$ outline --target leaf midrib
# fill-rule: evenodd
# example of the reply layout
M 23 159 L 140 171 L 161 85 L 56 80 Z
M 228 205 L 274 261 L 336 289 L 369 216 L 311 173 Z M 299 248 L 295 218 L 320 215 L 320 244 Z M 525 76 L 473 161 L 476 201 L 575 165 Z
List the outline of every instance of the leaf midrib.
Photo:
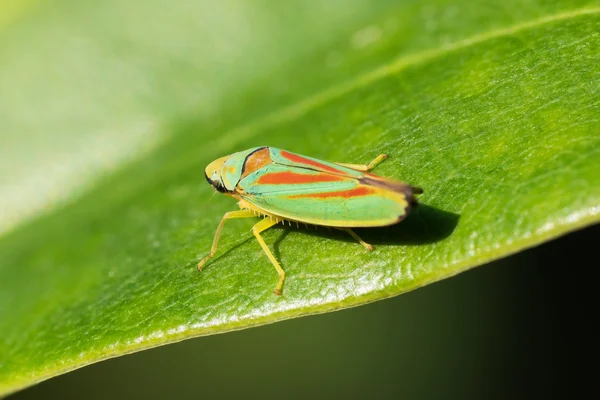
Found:
M 281 124 L 298 118 L 306 114 L 310 111 L 345 94 L 393 75 L 397 74 L 405 69 L 471 46 L 477 45 L 489 40 L 512 35 L 536 27 L 584 16 L 600 14 L 600 7 L 591 7 L 572 10 L 546 16 L 529 21 L 498 29 L 474 35 L 433 49 L 429 49 L 399 57 L 384 65 L 362 74 L 353 79 L 326 89 L 305 99 L 266 115 L 239 127 L 235 128 L 220 136 L 215 144 L 225 147 L 231 147 L 232 143 L 249 139 L 265 128 Z

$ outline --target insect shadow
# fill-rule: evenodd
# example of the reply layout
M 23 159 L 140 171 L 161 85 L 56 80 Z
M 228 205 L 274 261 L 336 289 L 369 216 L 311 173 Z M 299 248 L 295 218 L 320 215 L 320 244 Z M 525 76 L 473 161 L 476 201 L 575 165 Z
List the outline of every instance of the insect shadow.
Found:
M 404 221 L 391 226 L 376 228 L 355 228 L 354 231 L 366 242 L 375 246 L 380 245 L 419 245 L 437 242 L 449 237 L 456 228 L 460 215 L 423 204 L 418 204 Z M 304 228 L 301 224 L 301 231 L 312 236 L 317 236 L 326 239 L 340 240 L 347 242 L 357 242 L 346 233 L 333 228 L 309 226 Z M 277 229 L 283 231 L 272 244 L 276 257 L 280 258 L 279 249 L 280 244 L 291 231 L 296 230 L 295 226 L 292 228 L 280 226 L 276 226 L 270 229 Z
M 440 241 L 450 236 L 457 226 L 460 215 L 420 203 L 415 207 L 404 221 L 391 226 L 376 228 L 357 228 L 353 229 L 364 241 L 373 245 L 376 249 L 378 245 L 421 245 Z M 277 230 L 281 232 L 273 242 L 268 244 L 277 259 L 281 259 L 280 248 L 281 243 L 292 231 L 300 231 L 304 234 L 316 236 L 325 240 L 338 240 L 346 242 L 356 243 L 356 241 L 345 232 L 332 228 L 311 225 L 305 226 L 301 224 L 299 229 L 295 224 L 291 226 L 274 225 L 270 230 Z M 248 237 L 224 252 L 219 258 L 223 257 L 249 241 L 255 240 L 251 233 Z

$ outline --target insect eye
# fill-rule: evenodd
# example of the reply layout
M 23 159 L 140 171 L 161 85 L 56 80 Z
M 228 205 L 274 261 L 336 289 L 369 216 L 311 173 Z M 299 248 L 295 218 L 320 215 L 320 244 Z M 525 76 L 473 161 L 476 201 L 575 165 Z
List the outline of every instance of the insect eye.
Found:
M 214 180 L 212 184 L 215 189 L 216 190 L 222 193 L 226 192 L 226 190 L 224 186 L 223 185 L 220 180 Z

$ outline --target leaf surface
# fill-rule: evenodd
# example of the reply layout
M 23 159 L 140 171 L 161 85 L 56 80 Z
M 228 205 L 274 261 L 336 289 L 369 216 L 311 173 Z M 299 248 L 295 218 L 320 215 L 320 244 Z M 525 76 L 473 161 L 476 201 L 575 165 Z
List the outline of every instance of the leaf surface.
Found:
M 113 1 L 91 5 L 65 1 L 51 9 L 35 4 L 0 27 L 0 128 L 9 134 L 0 136 L 2 195 L 0 256 L 0 392 L 7 393 L 92 362 L 175 341 L 364 304 L 417 288 L 598 221 L 600 213 L 600 9 L 596 2 L 504 2 L 502 11 L 483 2 L 403 4 L 359 2 L 351 9 L 336 1 L 322 9 L 310 1 L 266 8 L 243 2 L 223 2 L 210 26 L 202 5 L 162 9 L 159 1 L 148 2 L 144 19 L 128 5 Z M 270 145 L 330 161 L 365 164 L 382 152 L 391 156 L 374 172 L 423 187 L 422 205 L 398 226 L 357 231 L 377 249 L 370 254 L 341 232 L 281 227 L 263 233 L 287 273 L 283 297 L 271 294 L 278 276 L 250 232 L 253 221 L 228 221 L 217 256 L 199 274 L 194 266 L 208 251 L 219 219 L 236 204 L 212 191 L 203 178 L 205 164 L 223 155 L 258 145 Z M 149 16 L 179 23 L 160 23 Z

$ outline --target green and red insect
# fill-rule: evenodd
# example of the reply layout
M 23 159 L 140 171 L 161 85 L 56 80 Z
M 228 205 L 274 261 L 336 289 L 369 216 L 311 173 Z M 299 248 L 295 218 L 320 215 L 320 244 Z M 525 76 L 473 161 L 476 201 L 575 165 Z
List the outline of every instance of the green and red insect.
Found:
M 274 294 L 281 295 L 285 274 L 259 233 L 281 222 L 291 222 L 333 227 L 347 232 L 370 252 L 374 247 L 364 241 L 350 228 L 361 227 L 378 227 L 392 225 L 402 221 L 408 214 L 412 205 L 416 203 L 415 195 L 423 192 L 420 188 L 369 173 L 374 167 L 388 156 L 382 154 L 367 165 L 332 163 L 270 147 L 256 147 L 217 159 L 209 164 L 205 171 L 206 179 L 217 191 L 237 199 L 240 210 L 225 213 L 217 229 L 210 252 L 198 265 L 199 271 L 216 252 L 220 234 L 225 221 L 232 218 L 265 217 L 253 227 L 253 233 L 279 274 L 279 279 Z

